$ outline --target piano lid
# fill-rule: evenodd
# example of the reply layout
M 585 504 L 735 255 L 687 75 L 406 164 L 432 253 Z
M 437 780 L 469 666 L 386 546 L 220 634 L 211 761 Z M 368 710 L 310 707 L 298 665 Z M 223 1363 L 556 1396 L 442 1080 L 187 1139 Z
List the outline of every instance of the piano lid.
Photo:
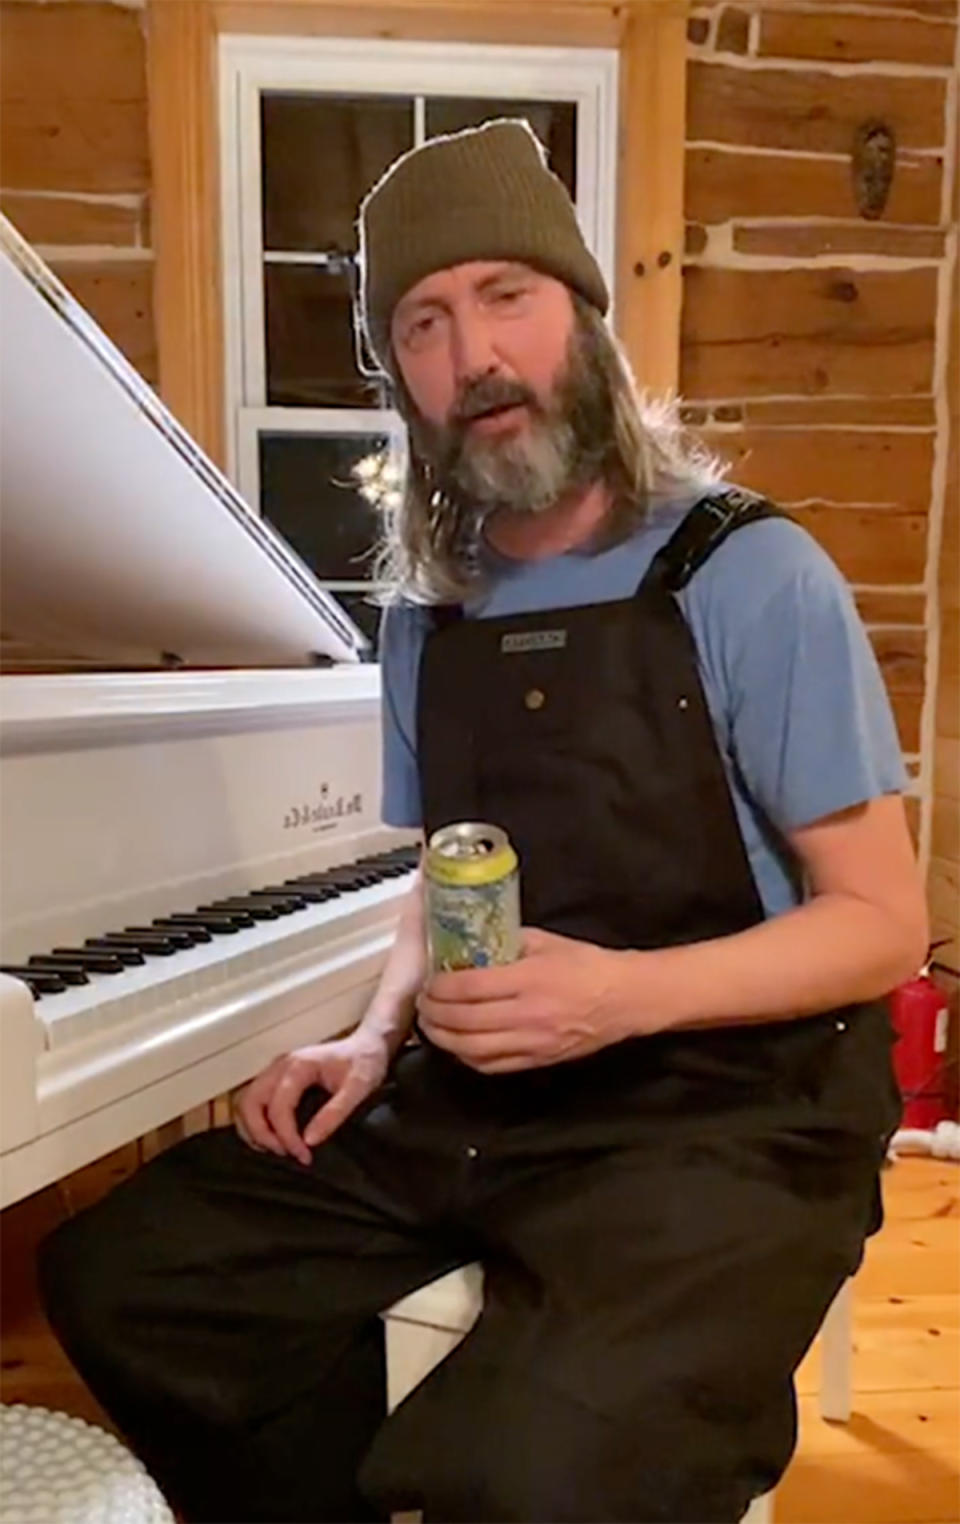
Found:
M 369 643 L 284 540 L 252 510 L 133 368 L 4 217 L 0 216 L 0 614 L 5 637 L 116 667 L 257 667 L 309 665 L 323 660 L 356 661 Z

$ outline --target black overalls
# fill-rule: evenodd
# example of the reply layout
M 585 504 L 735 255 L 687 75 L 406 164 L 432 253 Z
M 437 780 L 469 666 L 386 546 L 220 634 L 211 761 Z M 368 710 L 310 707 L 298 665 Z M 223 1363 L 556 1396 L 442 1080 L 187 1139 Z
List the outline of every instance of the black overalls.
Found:
M 859 1006 L 804 1021 L 633 1039 L 580 1061 L 488 1078 L 424 1043 L 403 1051 L 385 1088 L 315 1153 L 311 1168 L 247 1149 L 229 1130 L 189 1139 L 50 1239 L 41 1266 L 50 1317 L 82 1373 L 190 1520 L 355 1520 L 419 1507 L 428 1521 L 660 1521 L 730 1524 L 777 1479 L 795 1443 L 791 1375 L 878 1218 L 877 1174 L 897 1112 L 884 1010 Z M 441 620 L 427 641 L 421 671 L 419 742 L 426 826 L 479 817 L 505 826 L 520 853 L 526 922 L 613 947 L 653 947 L 736 933 L 762 917 L 698 674 L 696 649 L 673 593 L 725 536 L 767 510 L 726 496 L 698 506 L 630 600 L 491 620 Z M 478 1257 L 486 1263 L 485 1310 L 477 1328 L 385 1424 L 380 1309 L 454 1264 Z

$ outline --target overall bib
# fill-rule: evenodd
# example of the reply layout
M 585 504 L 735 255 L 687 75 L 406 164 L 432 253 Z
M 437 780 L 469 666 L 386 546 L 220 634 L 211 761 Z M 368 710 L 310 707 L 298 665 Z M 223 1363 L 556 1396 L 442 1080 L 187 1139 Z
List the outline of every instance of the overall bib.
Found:
M 386 1083 L 303 1165 L 246 1148 L 229 1129 L 185 1140 L 51 1237 L 41 1265 L 48 1314 L 76 1365 L 189 1521 L 347 1521 L 419 1508 L 427 1521 L 731 1524 L 777 1480 L 796 1442 L 792 1373 L 879 1218 L 877 1178 L 897 1108 L 885 1011 L 867 1005 L 793 1022 L 629 1039 L 584 1059 L 502 1076 L 484 1076 L 423 1041 L 402 1050 Z M 698 674 L 696 650 L 674 594 L 727 534 L 771 510 L 723 495 L 693 510 L 630 600 L 498 619 L 440 618 L 424 649 L 419 700 L 420 760 L 426 828 L 472 817 L 505 826 L 519 852 L 526 922 L 613 948 L 652 948 L 737 933 L 763 918 Z M 484 1314 L 471 1334 L 386 1421 L 381 1311 L 414 1287 L 474 1257 L 485 1262 Z M 304 1097 L 302 1122 L 319 1103 L 317 1093 Z

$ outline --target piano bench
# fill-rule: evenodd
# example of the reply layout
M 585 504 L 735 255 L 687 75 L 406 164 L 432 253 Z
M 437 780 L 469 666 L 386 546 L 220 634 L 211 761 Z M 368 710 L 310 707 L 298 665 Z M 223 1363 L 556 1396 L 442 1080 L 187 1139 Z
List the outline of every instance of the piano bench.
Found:
M 15 1524 L 174 1524 L 174 1515 L 140 1461 L 112 1434 L 81 1419 L 39 1406 L 4 1403 L 0 1405 L 0 1473 L 2 1477 L 0 1520 Z
M 468 1263 L 401 1299 L 383 1314 L 385 1329 L 388 1411 L 392 1411 L 464 1337 L 479 1316 L 482 1307 L 483 1267 Z M 822 1378 L 820 1402 L 823 1418 L 847 1422 L 850 1414 L 851 1293 L 848 1281 L 834 1302 L 822 1327 Z M 772 1524 L 773 1493 L 755 1499 L 740 1524 Z M 417 1519 L 418 1515 L 394 1514 L 395 1523 Z

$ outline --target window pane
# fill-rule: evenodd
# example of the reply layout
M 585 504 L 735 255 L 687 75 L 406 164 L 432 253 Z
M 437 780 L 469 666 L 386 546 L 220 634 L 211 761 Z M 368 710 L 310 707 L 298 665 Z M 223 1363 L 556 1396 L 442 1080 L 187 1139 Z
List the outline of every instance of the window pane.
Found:
M 413 146 L 413 104 L 410 98 L 266 93 L 262 96 L 263 236 L 267 250 L 353 252 L 356 248 L 356 220 L 360 199 L 396 156 Z
M 314 265 L 267 264 L 264 269 L 267 366 L 267 400 L 270 405 L 379 407 L 381 388 L 357 369 L 349 279 L 343 274 L 332 274 Z
M 370 554 L 379 533 L 379 517 L 376 510 L 357 489 L 353 470 L 361 459 L 385 448 L 387 435 L 309 435 L 270 433 L 260 436 L 261 511 L 322 581 L 364 581 L 371 576 Z
M 565 184 L 572 198 L 576 198 L 576 104 L 568 102 L 526 101 L 491 99 L 462 99 L 428 98 L 426 102 L 426 132 L 428 137 L 457 131 L 474 126 L 494 117 L 525 118 L 547 149 L 551 168 Z

